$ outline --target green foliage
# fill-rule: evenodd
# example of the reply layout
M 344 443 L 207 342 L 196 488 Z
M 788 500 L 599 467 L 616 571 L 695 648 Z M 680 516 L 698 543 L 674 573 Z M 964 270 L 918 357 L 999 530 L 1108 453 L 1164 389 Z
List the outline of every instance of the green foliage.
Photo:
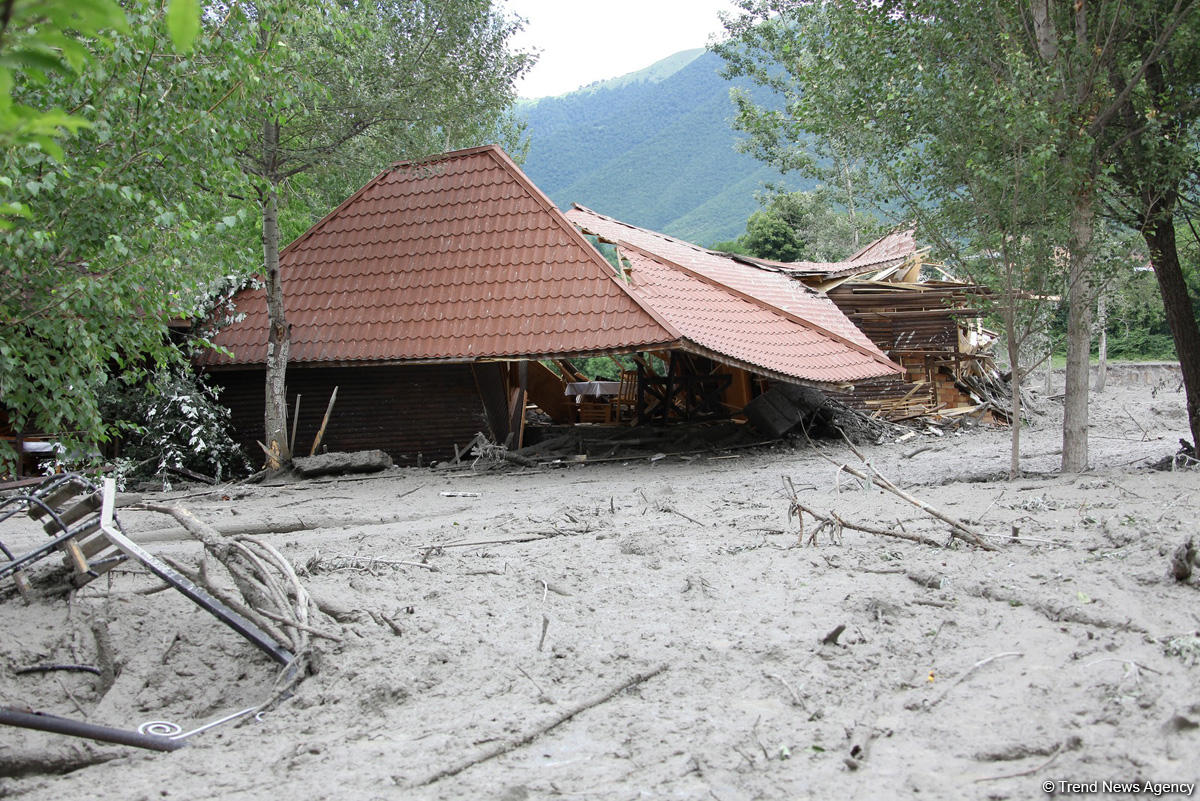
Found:
M 131 382 L 182 357 L 167 338 L 167 322 L 191 315 L 220 275 L 240 271 L 257 243 L 238 240 L 245 215 L 244 184 L 230 151 L 245 137 L 225 106 L 244 82 L 248 64 L 234 43 L 210 32 L 196 40 L 197 52 L 188 58 L 173 52 L 159 5 L 147 3 L 128 5 L 126 33 L 80 40 L 89 66 L 77 74 L 52 73 L 13 85 L 13 100 L 29 108 L 60 107 L 86 109 L 89 125 L 61 143 L 61 153 L 14 142 L 0 156 L 12 200 L 29 211 L 0 236 L 6 263 L 0 277 L 0 395 L 12 426 L 18 431 L 47 433 L 84 444 L 105 441 L 113 431 L 101 414 L 97 394 L 112 374 Z
M 759 198 L 764 207 L 752 215 L 746 224 L 746 232 L 738 241 L 746 254 L 779 261 L 807 261 L 828 262 L 842 260 L 876 237 L 881 227 L 874 217 L 861 215 L 853 216 L 836 208 L 832 191 L 824 186 L 811 192 L 776 192 Z
M 116 0 L 45 0 L 41 2 L 11 2 L 6 4 L 3 25 L 0 29 L 0 147 L 29 147 L 56 158 L 63 156 L 58 138 L 88 126 L 86 117 L 64 111 L 60 105 L 49 102 L 28 102 L 21 90 L 22 84 L 43 84 L 80 72 L 92 55 L 80 37 L 96 36 L 107 30 L 122 32 L 128 29 L 125 15 Z M 29 208 L 8 200 L 0 209 L 0 214 L 26 216 Z
M 280 205 L 304 208 L 317 218 L 339 203 L 387 164 L 397 160 L 420 157 L 505 136 L 520 150 L 519 129 L 504 115 L 515 99 L 513 81 L 533 63 L 530 55 L 509 51 L 508 40 L 519 27 L 494 11 L 486 0 L 373 0 L 345 5 L 310 0 L 298 8 L 295 2 L 264 2 L 236 7 L 229 22 L 230 36 L 257 42 L 264 68 L 249 90 L 244 125 L 253 135 L 253 144 L 239 153 L 243 169 L 265 186 L 288 187 Z M 263 140 L 265 123 L 279 128 L 276 146 Z M 284 241 L 301 230 L 286 229 Z M 293 187 L 292 180 L 307 175 Z
M 131 385 L 117 378 L 111 379 L 100 393 L 104 419 L 113 421 L 122 433 L 122 459 L 136 467 L 132 474 L 151 474 L 169 483 L 171 468 L 184 468 L 219 480 L 246 471 L 249 465 L 245 455 L 230 434 L 230 410 L 219 403 L 216 393 L 203 379 L 184 367 L 176 365 L 159 371 L 142 383 Z

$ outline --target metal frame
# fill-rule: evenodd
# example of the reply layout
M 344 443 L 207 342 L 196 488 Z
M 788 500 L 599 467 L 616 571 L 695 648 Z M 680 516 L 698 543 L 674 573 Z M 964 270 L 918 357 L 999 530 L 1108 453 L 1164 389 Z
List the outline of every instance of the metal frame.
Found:
M 102 488 L 99 531 L 121 554 L 138 562 L 285 668 L 285 676 L 292 677 L 297 669 L 295 655 L 252 621 L 234 611 L 126 536 L 115 518 L 115 479 L 106 478 Z M 221 724 L 259 711 L 261 706 L 246 708 L 187 732 L 175 724 L 163 721 L 149 722 L 132 731 L 70 719 L 46 713 L 0 706 L 0 724 L 10 725 L 160 751 L 171 751 L 185 746 L 187 738 Z M 65 474 L 39 485 L 32 493 L 15 496 L 0 503 L 0 509 L 19 502 L 24 504 L 0 516 L 1 522 L 36 505 L 57 524 L 61 531 L 47 543 L 17 558 L 0 542 L 0 551 L 10 560 L 0 568 L 0 579 L 10 575 L 18 576 L 21 568 L 37 561 L 80 534 L 80 527 L 71 528 L 44 500 L 54 491 L 72 481 L 77 482 L 83 492 L 96 492 L 95 483 L 74 474 Z

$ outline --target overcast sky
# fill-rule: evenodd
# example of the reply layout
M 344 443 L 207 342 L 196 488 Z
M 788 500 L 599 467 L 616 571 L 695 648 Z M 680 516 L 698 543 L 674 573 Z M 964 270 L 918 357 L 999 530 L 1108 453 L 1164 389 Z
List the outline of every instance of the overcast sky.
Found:
M 733 11 L 732 0 L 542 0 L 500 0 L 507 10 L 526 19 L 525 30 L 513 41 L 517 49 L 541 51 L 537 65 L 518 86 L 519 96 L 531 98 L 562 94 L 593 82 L 623 75 L 643 68 L 673 53 L 706 45 L 711 37 L 722 30 L 718 10 Z

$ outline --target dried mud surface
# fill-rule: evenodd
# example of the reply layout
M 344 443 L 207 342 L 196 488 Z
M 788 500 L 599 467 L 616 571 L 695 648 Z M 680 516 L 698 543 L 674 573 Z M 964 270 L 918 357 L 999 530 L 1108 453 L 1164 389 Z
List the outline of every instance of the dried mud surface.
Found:
M 806 504 L 852 521 L 925 532 L 948 542 L 947 529 L 896 498 L 837 474 L 835 463 L 857 460 L 835 443 L 530 472 L 399 470 L 365 479 L 163 493 L 220 528 L 297 519 L 327 523 L 319 529 L 266 536 L 302 568 L 313 593 L 344 619 L 316 621 L 343 642 L 320 642 L 319 672 L 267 715 L 198 734 L 185 749 L 162 755 L 10 728 L 0 730 L 0 775 L 0 796 L 24 799 L 520 799 L 1038 798 L 1046 781 L 1200 781 L 1200 588 L 1167 578 L 1169 554 L 1197 529 L 1200 473 L 1147 471 L 1143 461 L 1171 454 L 1186 431 L 1182 395 L 1170 382 L 1111 387 L 1092 404 L 1091 472 L 1057 476 L 1060 408 L 1053 400 L 1024 434 L 1025 478 L 1007 481 L 1008 433 L 997 429 L 865 448 L 872 465 L 917 496 L 993 535 L 999 551 L 933 547 L 851 531 L 801 547 L 782 484 L 789 476 Z M 261 701 L 270 692 L 273 665 L 236 636 L 171 591 L 146 594 L 158 582 L 131 567 L 64 600 L 0 604 L 0 702 L 128 727 L 164 717 L 189 728 Z M 93 627 L 107 629 L 118 674 L 103 698 L 88 673 L 15 674 L 18 667 L 49 662 L 98 664 Z M 127 510 L 120 519 L 157 552 L 195 563 L 200 547 L 181 536 L 144 534 L 168 526 L 162 516 Z M 542 729 L 571 710 L 659 667 L 659 672 L 501 755 L 428 783 L 437 773 Z M 377 563 L 369 569 L 347 557 L 422 561 L 434 569 Z M 541 539 L 429 550 L 429 546 L 534 536 Z M 41 773 L 103 758 L 109 760 L 61 774 Z M 821 643 L 839 625 L 837 643 Z

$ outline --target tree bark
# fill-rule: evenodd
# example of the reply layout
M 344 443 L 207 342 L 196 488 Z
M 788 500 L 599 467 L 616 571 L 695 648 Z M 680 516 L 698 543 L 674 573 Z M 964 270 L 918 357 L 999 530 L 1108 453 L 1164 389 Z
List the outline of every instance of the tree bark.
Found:
M 1178 257 L 1173 213 L 1175 205 L 1173 195 L 1170 202 L 1159 208 L 1143 231 L 1143 236 L 1149 248 L 1152 263 L 1181 368 L 1185 392 L 1187 417 L 1193 445 L 1200 444 L 1200 328 L 1197 324 L 1192 303 Z
M 1011 442 L 1009 480 L 1014 480 L 1020 476 L 1020 435 L 1022 424 L 1021 388 L 1022 384 L 1022 371 L 1020 367 L 1020 348 L 1016 333 L 1016 324 L 1015 293 L 1010 290 L 1007 308 L 1004 315 L 1009 361 L 1011 372 L 1010 385 L 1011 395 L 1010 428 Z
M 1098 369 L 1094 391 L 1098 393 L 1102 392 L 1106 389 L 1107 367 L 1107 307 L 1105 294 L 1101 291 L 1097 299 L 1098 358 Z
M 1068 308 L 1068 339 L 1064 402 L 1063 447 L 1061 468 L 1063 472 L 1082 472 L 1088 467 L 1088 410 L 1091 306 L 1092 302 L 1089 275 L 1094 218 L 1093 188 L 1090 182 L 1081 186 L 1072 206 L 1069 243 Z
M 276 184 L 268 178 L 263 197 L 263 245 L 269 332 L 267 345 L 264 430 L 269 453 L 266 467 L 277 470 L 291 461 L 287 430 L 286 374 L 290 347 L 290 328 L 286 320 L 279 264 L 278 200 Z M 273 164 L 278 147 L 278 125 L 272 120 L 265 120 L 263 126 L 264 161 L 269 165 Z

